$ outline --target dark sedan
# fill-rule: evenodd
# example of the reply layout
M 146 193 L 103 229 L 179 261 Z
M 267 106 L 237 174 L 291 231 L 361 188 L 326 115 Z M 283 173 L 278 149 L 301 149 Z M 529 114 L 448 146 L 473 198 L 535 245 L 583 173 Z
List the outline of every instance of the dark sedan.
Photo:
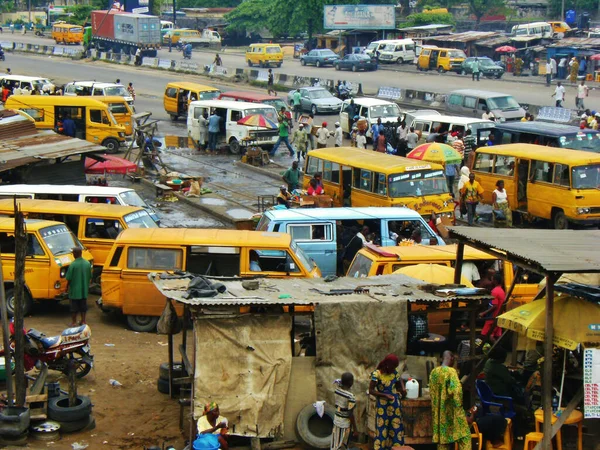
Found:
M 376 60 L 365 54 L 351 54 L 344 56 L 344 58 L 335 62 L 334 65 L 336 70 L 342 70 L 346 69 L 351 70 L 355 72 L 361 70 L 377 70 L 377 65 Z
M 485 77 L 493 77 L 498 79 L 501 78 L 504 73 L 504 68 L 496 63 L 488 57 L 468 57 L 462 64 L 459 72 L 463 75 L 472 74 L 473 70 L 472 70 L 475 60 L 477 60 L 479 65 L 480 74 Z

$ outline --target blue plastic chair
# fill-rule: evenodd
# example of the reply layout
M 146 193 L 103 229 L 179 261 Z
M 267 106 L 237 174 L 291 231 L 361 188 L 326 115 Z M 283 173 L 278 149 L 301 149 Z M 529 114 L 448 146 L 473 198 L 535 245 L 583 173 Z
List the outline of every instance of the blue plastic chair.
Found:
M 516 415 L 512 397 L 498 396 L 493 393 L 491 389 L 484 380 L 476 380 L 476 387 L 478 395 L 482 403 L 482 411 L 484 415 L 492 414 L 496 415 L 500 415 L 505 418 L 513 419 Z

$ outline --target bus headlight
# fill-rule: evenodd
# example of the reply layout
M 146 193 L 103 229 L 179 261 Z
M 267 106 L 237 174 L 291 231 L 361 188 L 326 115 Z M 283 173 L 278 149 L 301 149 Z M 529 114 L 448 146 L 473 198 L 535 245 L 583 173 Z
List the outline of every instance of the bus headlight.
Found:
M 577 208 L 577 214 L 581 214 L 580 215 L 584 214 L 588 214 L 590 213 L 590 209 L 589 207 L 586 207 L 582 208 Z
M 61 267 L 60 272 L 60 276 L 61 278 L 65 278 L 67 270 L 68 270 L 68 267 Z

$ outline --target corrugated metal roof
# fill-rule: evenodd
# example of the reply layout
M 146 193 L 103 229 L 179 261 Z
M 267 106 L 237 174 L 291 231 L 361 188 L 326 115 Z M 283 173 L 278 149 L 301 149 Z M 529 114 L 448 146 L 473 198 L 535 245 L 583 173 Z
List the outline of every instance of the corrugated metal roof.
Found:
M 507 43 L 511 41 L 510 40 L 507 36 L 501 35 L 497 36 L 496 36 L 485 39 L 480 40 L 476 42 L 476 45 L 479 46 L 494 48 L 498 47 Z
M 564 38 L 555 43 L 548 46 L 550 47 L 571 47 L 600 48 L 600 38 L 582 38 L 570 37 L 568 38 Z
M 433 40 L 443 42 L 461 42 L 463 43 L 485 39 L 500 35 L 500 33 L 494 32 L 468 31 L 467 32 L 450 34 L 446 35 L 440 35 L 423 38 L 427 41 Z
M 388 275 L 366 278 L 341 277 L 332 282 L 326 282 L 322 279 L 306 278 L 286 278 L 282 279 L 266 278 L 260 279 L 260 287 L 256 290 L 247 290 L 241 286 L 243 280 L 223 281 L 228 291 L 215 297 L 191 298 L 184 298 L 190 278 L 167 280 L 158 279 L 158 273 L 153 273 L 148 276 L 164 296 L 188 305 L 212 307 L 219 306 L 282 305 L 310 305 L 322 303 L 357 302 L 383 302 L 398 301 L 419 302 L 447 302 L 455 299 L 468 300 L 490 299 L 487 295 L 452 297 L 441 296 L 426 292 L 418 287 L 426 284 L 419 280 L 403 275 Z M 333 290 L 335 295 L 329 295 Z
M 551 230 L 497 229 L 462 227 L 449 227 L 450 235 L 472 244 L 480 244 L 506 253 L 510 259 L 518 263 L 518 260 L 546 272 L 573 273 L 587 273 L 600 272 L 600 230 Z

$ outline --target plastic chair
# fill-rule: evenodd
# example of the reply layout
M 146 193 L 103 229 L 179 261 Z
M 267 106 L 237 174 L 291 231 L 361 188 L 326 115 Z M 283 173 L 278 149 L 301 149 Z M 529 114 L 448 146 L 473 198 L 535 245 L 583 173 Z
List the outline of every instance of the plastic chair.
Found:
M 477 445 L 477 450 L 483 450 L 483 437 L 479 430 L 478 426 L 476 422 L 472 422 L 472 431 L 471 438 L 472 440 L 476 439 L 478 444 Z M 458 443 L 455 443 L 455 450 L 458 450 Z
M 497 449 L 500 450 L 512 450 L 514 441 L 513 437 L 512 428 L 512 420 L 506 417 L 507 424 L 503 438 L 503 443 L 498 446 L 493 446 L 491 441 L 486 441 L 486 445 L 485 448 L 489 450 Z M 527 450 L 527 447 L 524 447 L 524 450 Z
M 537 443 L 541 442 L 543 439 L 543 433 L 539 432 L 531 432 L 526 435 L 524 443 L 524 450 L 533 450 L 533 449 Z
M 514 408 L 513 400 L 511 397 L 499 396 L 495 395 L 484 380 L 476 380 L 476 387 L 478 395 L 482 403 L 482 410 L 484 415 L 491 414 L 501 415 L 503 417 L 512 419 L 516 416 L 516 412 Z

